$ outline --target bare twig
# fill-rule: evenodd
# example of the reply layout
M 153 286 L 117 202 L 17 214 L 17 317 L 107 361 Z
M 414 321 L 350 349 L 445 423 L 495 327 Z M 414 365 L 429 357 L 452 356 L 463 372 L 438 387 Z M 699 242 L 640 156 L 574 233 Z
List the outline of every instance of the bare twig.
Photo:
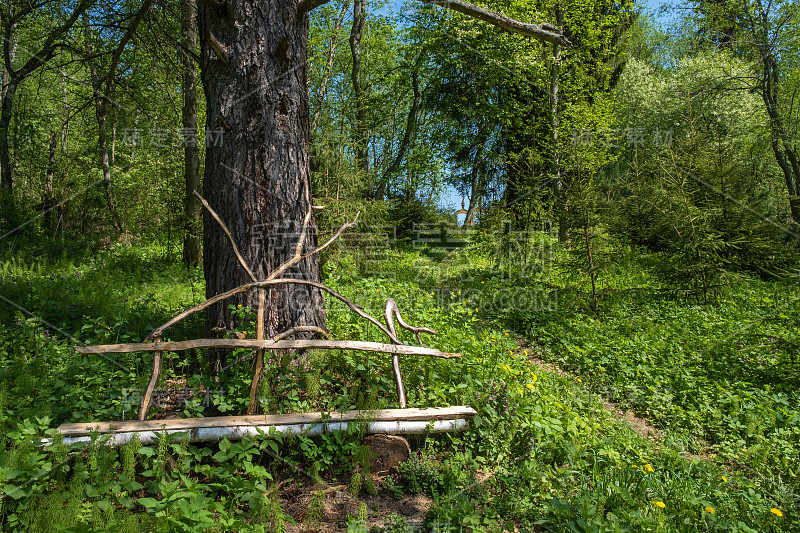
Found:
M 346 230 L 356 225 L 360 212 L 359 211 L 353 221 L 345 224 L 327 241 L 322 245 L 315 249 L 303 255 L 299 255 L 302 249 L 300 246 L 304 237 L 301 234 L 301 239 L 298 243 L 295 255 L 290 259 L 278 267 L 268 276 L 267 280 L 275 279 L 291 267 L 307 258 L 320 252 L 326 248 L 336 240 Z M 306 227 L 304 224 L 303 235 L 305 234 Z
M 420 346 L 423 346 L 419 333 L 426 333 L 434 335 L 438 335 L 436 331 L 425 327 L 415 327 L 411 326 L 404 321 L 400 313 L 399 308 L 396 303 L 392 298 L 388 298 L 386 306 L 385 317 L 388 323 L 390 319 L 390 314 L 394 315 L 401 327 L 414 333 L 418 341 Z

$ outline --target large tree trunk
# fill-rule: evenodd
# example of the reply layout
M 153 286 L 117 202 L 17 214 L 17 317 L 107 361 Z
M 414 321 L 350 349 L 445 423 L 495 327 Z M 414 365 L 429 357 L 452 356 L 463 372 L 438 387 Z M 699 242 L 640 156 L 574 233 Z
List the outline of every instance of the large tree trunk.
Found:
M 183 255 L 183 262 L 189 267 L 199 264 L 200 256 L 201 205 L 193 193 L 200 188 L 199 147 L 197 141 L 197 79 L 194 58 L 185 51 L 182 55 L 183 69 L 182 91 L 184 98 L 182 114 L 184 141 L 185 221 Z M 197 48 L 197 35 L 195 9 L 195 0 L 181 0 L 182 37 L 186 49 L 194 53 Z
M 293 254 L 306 216 L 310 215 L 311 201 L 309 162 L 309 109 L 306 60 L 308 32 L 308 16 L 297 17 L 294 0 L 229 0 L 221 7 L 202 3 L 199 12 L 202 78 L 207 104 L 207 128 L 217 136 L 208 142 L 204 178 L 204 196 L 226 224 L 255 276 L 262 279 Z M 287 285 L 269 290 L 264 330 L 268 337 L 297 325 L 324 326 L 325 318 L 321 293 L 303 286 Z M 203 238 L 206 293 L 208 297 L 251 281 L 238 262 L 224 233 L 205 212 Z M 226 306 L 232 303 L 255 308 L 259 299 L 254 291 L 208 310 L 206 322 L 208 334 L 216 327 L 231 328 L 235 322 Z M 314 256 L 305 260 L 285 275 L 310 280 L 320 280 L 318 257 Z M 311 215 L 311 226 L 303 247 L 309 251 L 316 243 L 316 233 Z

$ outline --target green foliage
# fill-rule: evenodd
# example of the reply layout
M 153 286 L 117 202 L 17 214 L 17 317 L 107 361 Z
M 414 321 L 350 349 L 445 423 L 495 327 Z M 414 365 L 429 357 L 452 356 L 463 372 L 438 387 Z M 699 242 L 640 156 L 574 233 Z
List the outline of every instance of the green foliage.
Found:
M 647 273 L 648 259 L 619 246 L 619 269 L 605 273 L 606 292 L 600 314 L 584 315 L 570 297 L 569 255 L 542 234 L 526 241 L 535 254 L 547 243 L 551 264 L 532 277 L 521 277 L 530 267 L 502 270 L 489 236 L 441 261 L 419 253 L 391 251 L 372 278 L 357 277 L 343 251 L 330 256 L 325 281 L 378 316 L 388 296 L 394 297 L 408 323 L 433 327 L 439 335 L 423 339 L 427 345 L 464 354 L 459 360 L 401 360 L 411 406 L 472 405 L 479 413 L 465 433 L 433 437 L 376 490 L 399 499 L 408 492 L 424 492 L 435 501 L 425 523 L 438 530 L 519 528 L 564 531 L 577 528 L 691 531 L 695 523 L 721 531 L 791 531 L 797 511 L 797 375 L 797 314 L 790 284 L 742 279 L 716 307 L 702 307 L 652 291 L 625 292 L 630 285 L 656 286 L 660 278 Z M 118 419 L 135 409 L 133 402 L 107 401 L 109 391 L 138 386 L 146 377 L 146 361 L 126 372 L 111 361 L 76 357 L 69 342 L 47 336 L 40 321 L 21 319 L 2 328 L 0 484 L 3 528 L 24 529 L 123 530 L 282 529 L 293 520 L 279 506 L 277 480 L 291 477 L 314 483 L 347 479 L 354 495 L 370 494 L 362 423 L 342 433 L 284 438 L 276 434 L 196 446 L 176 434 L 145 446 L 135 440 L 116 451 L 94 443 L 67 447 L 56 437 L 49 449 L 35 446 L 36 438 L 54 436 L 53 426 L 66 420 Z M 265 377 L 272 387 L 264 406 L 273 412 L 372 410 L 396 405 L 389 361 L 381 355 L 346 352 L 310 353 L 301 365 L 275 360 L 278 371 Z M 242 408 L 238 401 L 247 396 L 249 370 L 242 363 L 221 374 L 219 383 L 204 374 L 189 380 L 215 391 L 204 413 Z M 604 410 L 597 393 L 649 417 L 665 431 L 660 445 L 646 442 Z M 334 337 L 381 341 L 381 335 L 338 303 L 328 303 L 329 328 Z M 503 300 L 509 295 L 528 294 L 528 286 L 560 287 L 558 303 L 533 300 L 536 308 Z M 83 330 L 92 343 L 141 335 L 134 318 L 128 331 L 91 327 Z M 528 361 L 535 353 L 577 372 L 580 378 L 549 373 Z M 504 324 L 528 333 L 535 346 L 519 349 Z M 167 374 L 179 379 L 193 370 L 170 355 Z M 303 521 L 312 522 L 321 504 L 313 498 Z M 133 258 L 131 251 L 117 249 L 105 259 Z M 708 460 L 687 461 L 687 452 L 706 454 Z M 60 271 L 52 265 L 38 273 L 44 279 Z M 131 280 L 141 279 L 136 266 L 127 265 Z M 192 294 L 187 278 L 176 294 Z M 144 273 L 152 266 L 136 261 Z M 745 331 L 738 325 L 752 317 Z M 543 259 L 531 256 L 529 267 Z M 417 341 L 402 330 L 405 341 Z

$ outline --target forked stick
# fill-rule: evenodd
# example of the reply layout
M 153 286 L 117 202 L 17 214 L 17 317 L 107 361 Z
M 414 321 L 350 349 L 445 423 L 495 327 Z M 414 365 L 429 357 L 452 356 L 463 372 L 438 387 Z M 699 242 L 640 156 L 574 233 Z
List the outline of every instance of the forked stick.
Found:
M 396 332 L 393 319 L 396 317 L 400 326 L 414 333 L 422 347 L 422 342 L 419 335 L 422 332 L 432 334 L 437 334 L 434 330 L 422 327 L 419 328 L 408 325 L 402 318 L 400 314 L 399 308 L 393 298 L 388 298 L 386 304 L 384 316 L 388 328 L 396 338 Z M 401 408 L 407 408 L 407 403 L 406 396 L 399 364 L 399 354 L 392 354 L 392 364 L 398 399 Z M 402 344 L 399 340 L 393 341 L 397 344 Z

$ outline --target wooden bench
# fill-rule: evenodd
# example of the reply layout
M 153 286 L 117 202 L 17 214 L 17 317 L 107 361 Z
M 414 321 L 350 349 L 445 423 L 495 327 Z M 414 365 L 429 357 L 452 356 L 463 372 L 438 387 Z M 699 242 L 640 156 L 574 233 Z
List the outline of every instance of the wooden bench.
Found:
M 213 441 L 224 437 L 234 439 L 274 429 L 283 433 L 319 434 L 324 431 L 340 431 L 357 420 L 365 420 L 368 433 L 417 433 L 463 430 L 476 412 L 468 406 L 421 409 L 408 408 L 399 362 L 400 355 L 437 357 L 446 359 L 459 358 L 461 354 L 444 352 L 422 346 L 420 333 L 437 334 L 429 328 L 411 326 L 404 321 L 393 298 L 387 300 L 384 313 L 385 325 L 346 298 L 322 283 L 299 279 L 278 277 L 300 261 L 323 250 L 356 221 L 346 224 L 328 241 L 314 250 L 303 254 L 299 244 L 293 256 L 277 268 L 265 280 L 257 280 L 243 259 L 226 226 L 200 195 L 195 194 L 228 236 L 237 260 L 253 281 L 212 297 L 177 315 L 150 333 L 143 343 L 75 347 L 80 354 L 96 354 L 150 352 L 154 354 L 151 376 L 140 407 L 139 420 L 124 422 L 99 422 L 62 424 L 58 429 L 67 442 L 89 441 L 93 432 L 110 436 L 103 441 L 108 445 L 121 446 L 137 433 L 142 442 L 152 442 L 158 433 L 186 433 L 191 442 Z M 390 409 L 376 412 L 350 411 L 343 413 L 307 413 L 280 415 L 255 415 L 258 387 L 264 366 L 264 351 L 269 350 L 353 350 L 391 354 L 393 375 L 400 409 Z M 196 418 L 150 421 L 146 420 L 151 400 L 161 374 L 163 352 L 182 351 L 197 348 L 249 348 L 255 350 L 256 360 L 250 391 L 250 402 L 245 416 Z M 297 284 L 316 288 L 341 301 L 360 317 L 371 323 L 389 338 L 391 344 L 345 340 L 330 340 L 326 330 L 313 326 L 299 326 L 265 339 L 264 329 L 267 289 L 283 284 Z M 161 342 L 162 334 L 170 327 L 190 316 L 236 295 L 256 289 L 258 296 L 256 339 L 203 339 Z M 403 328 L 413 333 L 419 342 L 419 346 L 407 346 L 397 337 L 394 320 Z M 286 338 L 319 334 L 325 339 Z M 303 243 L 308 228 L 305 224 L 298 242 Z

